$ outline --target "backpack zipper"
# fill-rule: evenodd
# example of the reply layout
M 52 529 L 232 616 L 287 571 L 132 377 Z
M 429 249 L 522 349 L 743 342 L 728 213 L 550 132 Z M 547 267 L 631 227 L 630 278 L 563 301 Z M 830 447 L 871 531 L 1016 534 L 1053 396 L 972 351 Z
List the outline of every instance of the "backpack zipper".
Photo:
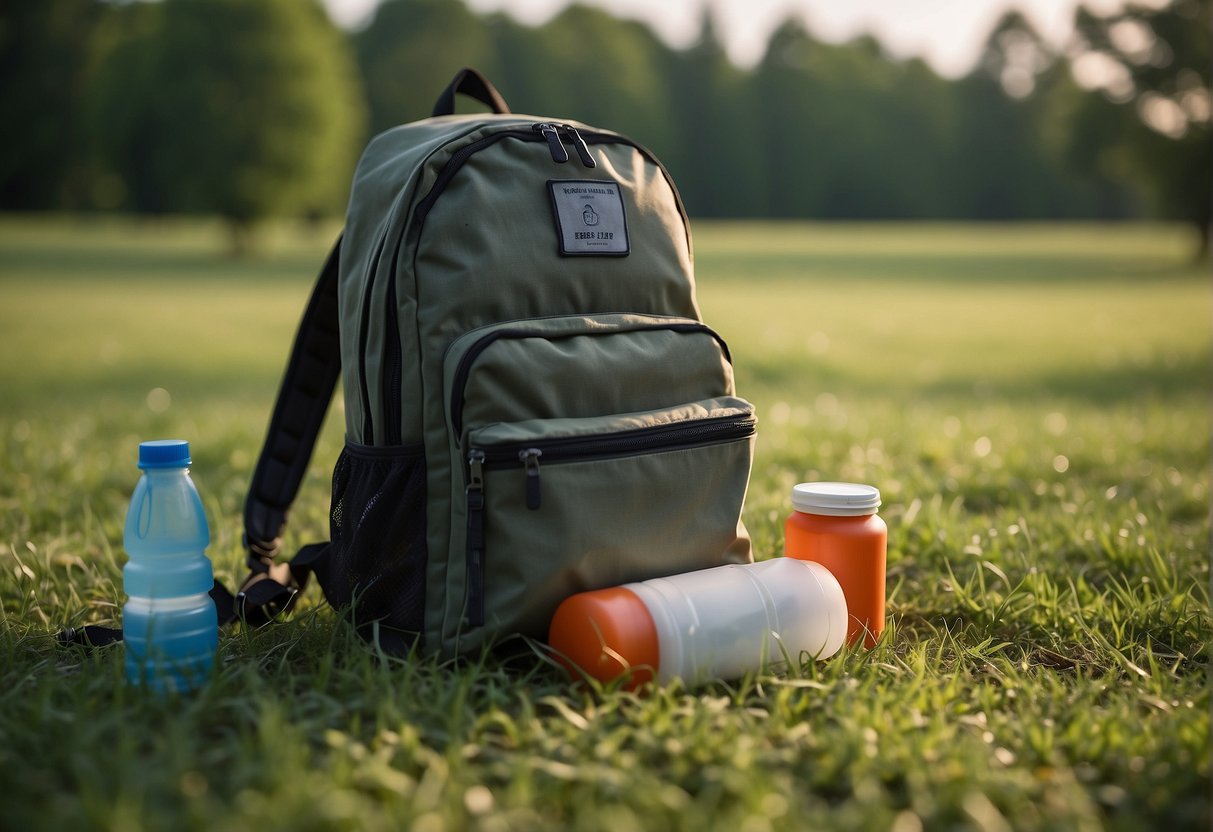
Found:
M 746 437 L 755 433 L 756 421 L 752 416 L 732 415 L 699 420 L 689 423 L 675 423 L 639 428 L 607 436 L 567 437 L 505 444 L 469 451 L 477 454 L 483 468 L 523 467 L 526 474 L 525 486 L 527 508 L 534 511 L 541 507 L 540 480 L 540 459 L 545 464 L 629 456 L 656 450 L 665 451 Z
M 369 339 L 370 319 L 372 309 L 371 296 L 374 280 L 387 239 L 386 229 L 379 239 L 368 267 L 360 316 L 359 351 L 359 382 L 363 411 L 362 443 L 369 445 L 374 444 L 374 436 L 366 360 Z
M 572 143 L 582 165 L 587 168 L 594 168 L 598 165 L 596 161 L 590 153 L 587 143 L 575 127 L 568 124 L 562 124 L 561 127 Z
M 384 312 L 384 359 L 380 372 L 382 409 L 385 419 L 382 427 L 383 445 L 398 445 L 402 442 L 399 405 L 402 381 L 403 360 L 398 329 L 398 320 L 396 276 L 400 245 L 399 240 L 392 256 L 388 277 L 389 281 Z M 387 240 L 386 231 L 371 261 L 362 302 L 359 359 L 360 370 L 359 379 L 363 408 L 363 444 L 374 445 L 374 425 L 372 421 L 366 360 L 372 308 L 372 291 L 375 284 L 374 276 L 377 272 Z
M 447 160 L 430 190 L 414 209 L 414 223 L 422 224 L 435 203 L 453 178 L 472 155 L 506 138 L 547 143 L 556 163 L 566 162 L 570 159 L 560 137 L 561 131 L 569 139 L 582 165 L 588 168 L 596 167 L 596 162 L 589 150 L 588 142 L 621 144 L 632 147 L 660 170 L 670 187 L 683 221 L 689 247 L 690 243 L 689 221 L 681 197 L 666 168 L 649 150 L 628 138 L 615 134 L 579 130 L 571 125 L 539 122 L 526 129 L 507 129 L 490 134 L 459 149 Z M 399 444 L 401 440 L 401 394 L 403 360 L 398 329 L 398 311 L 393 300 L 385 314 L 385 351 L 381 381 L 385 389 L 381 411 L 385 420 L 384 444 Z M 360 389 L 363 406 L 363 441 L 367 444 L 375 444 L 366 362 L 373 288 L 375 284 L 373 277 L 386 244 L 386 233 L 372 258 L 372 277 L 366 281 L 362 302 L 360 345 Z M 395 297 L 396 269 L 402 237 L 393 256 L 390 273 L 389 300 Z
M 568 154 L 559 137 L 558 129 L 555 125 L 548 123 L 535 123 L 531 129 L 542 136 L 547 141 L 553 162 L 562 164 L 569 160 Z
M 449 406 L 454 436 L 458 442 L 462 434 L 463 425 L 464 391 L 473 365 L 479 356 L 496 341 L 503 339 L 539 338 L 552 341 L 582 336 L 606 336 L 641 331 L 667 330 L 680 333 L 701 333 L 708 334 L 717 341 L 727 362 L 732 363 L 731 355 L 727 344 L 720 335 L 707 325 L 700 322 L 688 321 L 683 323 L 664 321 L 665 322 L 642 323 L 617 329 L 603 329 L 547 334 L 519 327 L 511 327 L 492 330 L 473 342 L 464 352 L 454 373 Z
M 525 471 L 524 494 L 528 510 L 538 510 L 541 506 L 540 459 L 546 464 L 590 461 L 685 449 L 747 438 L 755 433 L 756 421 L 752 415 L 729 415 L 693 421 L 652 426 L 625 431 L 607 436 L 566 437 L 504 444 L 486 448 L 471 448 L 468 453 L 468 483 L 465 490 L 467 526 L 466 567 L 468 575 L 467 618 L 470 626 L 482 626 L 485 619 L 484 579 L 485 557 L 485 496 L 484 473 L 486 469 L 520 467 Z
M 381 379 L 381 389 L 385 390 L 385 419 L 384 432 L 385 444 L 390 446 L 402 444 L 402 434 L 400 405 L 403 365 L 403 359 L 398 328 L 397 286 L 395 264 L 393 263 L 385 306 L 385 358 Z
M 612 143 L 632 147 L 660 170 L 670 187 L 687 230 L 689 246 L 689 221 L 680 195 L 667 169 L 648 149 L 628 138 L 617 134 L 578 130 L 571 125 L 541 122 L 532 125 L 531 129 L 507 129 L 490 134 L 459 149 L 447 161 L 426 196 L 418 203 L 414 213 L 414 222 L 421 224 L 453 178 L 472 155 L 506 138 L 532 142 L 546 141 L 555 163 L 567 162 L 569 157 L 560 140 L 559 134 L 562 130 L 573 145 L 583 166 L 591 168 L 597 165 L 589 150 L 589 143 L 601 144 Z
M 467 601 L 468 610 L 467 616 L 470 626 L 482 626 L 484 622 L 484 506 L 483 467 L 485 456 L 484 451 L 474 450 L 468 455 L 469 481 L 465 490 L 467 514 L 466 561 L 468 594 Z

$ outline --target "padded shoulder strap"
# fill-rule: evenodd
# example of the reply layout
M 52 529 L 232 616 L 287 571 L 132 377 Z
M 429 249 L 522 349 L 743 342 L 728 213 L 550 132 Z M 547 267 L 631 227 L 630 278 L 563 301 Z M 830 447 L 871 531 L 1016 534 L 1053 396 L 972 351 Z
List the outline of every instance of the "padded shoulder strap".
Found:
M 281 537 L 290 507 L 296 496 L 306 471 L 341 369 L 338 300 L 339 238 L 331 251 L 318 279 L 300 324 L 245 503 L 244 527 L 249 566 L 256 572 L 266 572 L 281 546 Z

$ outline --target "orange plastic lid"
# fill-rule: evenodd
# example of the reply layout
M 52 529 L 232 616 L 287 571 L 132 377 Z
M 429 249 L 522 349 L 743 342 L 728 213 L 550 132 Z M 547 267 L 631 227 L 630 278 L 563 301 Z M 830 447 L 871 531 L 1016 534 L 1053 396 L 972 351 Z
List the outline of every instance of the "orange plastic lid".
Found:
M 642 600 L 634 593 L 622 587 L 580 593 L 567 598 L 557 609 L 550 626 L 549 643 L 557 653 L 556 658 L 567 666 L 571 663 L 589 676 L 604 682 L 612 681 L 625 674 L 631 674 L 626 687 L 632 689 L 653 678 L 659 663 L 659 646 L 657 632 L 651 615 Z

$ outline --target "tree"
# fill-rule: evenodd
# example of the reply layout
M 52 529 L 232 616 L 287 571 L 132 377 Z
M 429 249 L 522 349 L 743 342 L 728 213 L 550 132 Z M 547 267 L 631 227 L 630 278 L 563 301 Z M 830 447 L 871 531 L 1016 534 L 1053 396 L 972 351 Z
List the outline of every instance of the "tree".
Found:
M 0 207 L 7 209 L 40 209 L 78 205 L 87 200 L 90 144 L 80 117 L 80 109 L 97 56 L 93 39 L 104 9 L 93 0 L 14 0 L 6 4 L 0 24 L 0 125 Z
M 244 247 L 251 224 L 269 215 L 304 215 L 333 211 L 344 197 L 363 130 L 363 105 L 356 70 L 345 40 L 317 4 L 295 0 L 165 0 L 154 21 L 132 33 L 130 41 L 118 48 L 98 91 L 100 119 L 107 123 L 109 156 L 135 195 L 135 207 L 156 211 L 167 210 L 218 214 L 230 222 L 236 247 Z
M 892 60 L 870 36 L 839 44 L 821 42 L 796 18 L 777 29 L 758 68 L 742 71 L 728 60 L 707 11 L 697 44 L 674 51 L 643 25 L 618 19 L 600 9 L 573 4 L 540 27 L 525 26 L 504 14 L 476 15 L 460 0 L 384 0 L 368 28 L 351 36 L 336 30 L 314 0 L 4 0 L 0 47 L 0 208 L 20 210 L 51 208 L 216 213 L 228 218 L 240 241 L 252 222 L 265 215 L 331 213 L 343 205 L 355 156 L 365 137 L 366 104 L 375 131 L 427 116 L 438 93 L 462 65 L 483 68 L 518 111 L 573 118 L 628 133 L 663 157 L 680 184 L 689 209 L 697 215 L 844 218 L 945 218 L 1157 217 L 1186 219 L 1199 227 L 1206 247 L 1210 215 L 1210 4 L 1213 0 L 1176 0 L 1166 8 L 1128 6 L 1106 17 L 1080 10 L 1074 42 L 1061 51 L 1037 35 L 1022 14 L 1008 12 L 990 34 L 978 68 L 956 82 L 942 79 L 920 60 Z M 478 107 L 461 99 L 461 113 Z
M 386 0 L 377 10 L 369 25 L 354 37 L 359 65 L 366 83 L 372 130 L 378 132 L 402 123 L 430 116 L 435 99 L 461 67 L 470 66 L 483 69 L 493 55 L 484 19 L 474 15 L 460 0 Z M 473 105 L 466 99 L 458 103 L 461 112 L 470 112 Z
M 674 146 L 669 90 L 662 69 L 662 57 L 670 51 L 646 25 L 613 17 L 601 9 L 572 4 L 537 30 L 537 53 L 532 64 L 547 68 L 542 76 L 531 75 L 542 84 L 536 97 L 527 101 L 527 108 L 542 108 L 541 112 L 564 116 L 627 133 L 662 157 Z
M 765 213 L 771 217 L 829 217 L 826 192 L 829 188 L 830 164 L 837 161 L 834 150 L 844 141 L 838 131 L 851 129 L 838 121 L 826 101 L 828 91 L 817 73 L 809 68 L 815 51 L 827 47 L 814 39 L 800 21 L 788 20 L 778 27 L 768 42 L 766 52 L 751 78 L 749 96 L 756 104 L 756 121 L 765 129 L 760 150 L 763 162 L 763 191 L 765 195 Z
M 754 98 L 749 95 L 748 76 L 731 63 L 716 32 L 710 9 L 704 8 L 698 40 L 685 51 L 668 53 L 662 75 L 669 80 L 671 110 L 669 114 L 675 140 L 662 157 L 678 182 L 688 210 L 693 216 L 728 217 L 761 215 L 765 205 L 762 154 L 756 150 L 763 145 L 765 132 L 758 123 Z
M 1101 17 L 1084 8 L 1076 15 L 1075 40 L 1068 51 L 1073 74 L 1100 95 L 1072 96 L 1059 109 L 1067 114 L 1068 139 L 1061 143 L 1069 163 L 1092 176 L 1104 177 L 1138 188 L 1159 217 L 1188 220 L 1198 229 L 1201 255 L 1208 251 L 1211 214 L 1210 187 L 1213 180 L 1213 153 L 1210 130 L 1210 0 L 1179 0 L 1161 9 L 1131 4 L 1115 14 Z
M 961 119 L 955 132 L 955 160 L 953 165 L 962 216 L 984 219 L 1091 217 L 1109 218 L 1128 215 L 1134 207 L 1124 199 L 1123 189 L 1098 188 L 1074 175 L 1052 141 L 1058 130 L 1050 102 L 1063 94 L 1068 76 L 1058 56 L 1020 12 L 1010 11 L 1001 18 L 988 37 L 977 67 L 953 86 Z
M 141 213 L 159 213 L 174 210 L 176 194 L 170 177 L 157 177 L 152 171 L 163 136 L 163 127 L 148 96 L 155 88 L 159 47 L 157 43 L 163 28 L 163 5 L 158 3 L 131 3 L 120 5 L 106 5 L 107 13 L 102 27 L 109 48 L 89 88 L 82 114 L 98 162 L 97 183 L 92 206 L 103 210 L 121 209 Z
M 757 102 L 763 137 L 760 147 L 767 169 L 767 212 L 772 215 L 847 219 L 936 217 L 948 215 L 952 204 L 937 172 L 945 166 L 949 132 L 954 122 L 947 85 L 920 61 L 898 62 L 887 59 L 875 39 L 864 37 L 842 44 L 820 43 L 798 21 L 789 21 L 777 29 L 751 81 L 750 97 Z

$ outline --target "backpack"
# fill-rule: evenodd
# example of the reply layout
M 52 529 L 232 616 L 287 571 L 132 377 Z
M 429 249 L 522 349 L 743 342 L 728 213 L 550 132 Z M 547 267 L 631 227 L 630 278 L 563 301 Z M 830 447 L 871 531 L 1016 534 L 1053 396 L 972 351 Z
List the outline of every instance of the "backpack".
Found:
M 623 135 L 568 120 L 514 115 L 484 76 L 465 68 L 440 95 L 431 118 L 390 129 L 372 139 L 356 168 L 344 232 L 327 260 L 303 316 L 247 497 L 244 520 L 251 575 L 237 598 L 237 610 L 253 620 L 289 606 L 310 574 L 315 574 L 329 603 L 348 612 L 359 632 L 393 652 L 418 651 L 450 657 L 480 650 L 511 634 L 543 639 L 558 603 L 576 592 L 752 559 L 748 535 L 741 521 L 755 435 L 754 407 L 736 396 L 729 347 L 700 317 L 695 295 L 690 232 L 686 212 L 668 172 L 648 150 Z M 275 563 L 287 519 L 339 376 L 343 378 L 346 442 L 333 472 L 329 542 L 304 546 L 288 566 Z M 493 114 L 454 115 L 456 93 L 489 105 Z

